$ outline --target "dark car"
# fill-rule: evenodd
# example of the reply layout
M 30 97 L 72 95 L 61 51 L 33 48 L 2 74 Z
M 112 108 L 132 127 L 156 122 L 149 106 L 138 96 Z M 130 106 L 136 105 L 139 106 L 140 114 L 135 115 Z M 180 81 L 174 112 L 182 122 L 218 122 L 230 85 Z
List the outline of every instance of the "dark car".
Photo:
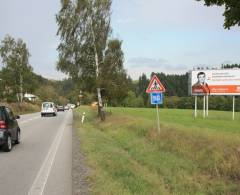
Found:
M 11 151 L 12 147 L 12 143 L 18 144 L 19 142 L 20 144 L 20 134 L 21 132 L 18 123 L 16 119 L 17 119 L 21 118 L 19 116 L 15 116 L 11 110 L 11 109 L 5 106 L 0 106 L 0 146 L 2 146 L 4 151 L 8 152 Z
M 57 111 L 64 111 L 64 106 L 57 106 Z

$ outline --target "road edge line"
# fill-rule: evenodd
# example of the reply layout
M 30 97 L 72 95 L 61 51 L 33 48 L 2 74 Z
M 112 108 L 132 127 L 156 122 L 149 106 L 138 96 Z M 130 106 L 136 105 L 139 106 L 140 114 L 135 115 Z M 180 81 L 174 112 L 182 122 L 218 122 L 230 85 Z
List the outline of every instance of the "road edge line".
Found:
M 42 195 L 44 190 L 53 164 L 55 159 L 56 154 L 58 150 L 60 143 L 62 139 L 63 133 L 65 129 L 67 120 L 69 118 L 70 114 L 69 113 L 71 112 L 68 112 L 67 115 L 61 125 L 59 131 L 54 139 L 54 140 L 50 147 L 49 151 L 46 156 L 41 167 L 38 172 L 36 177 L 29 191 L 28 190 L 28 195 Z

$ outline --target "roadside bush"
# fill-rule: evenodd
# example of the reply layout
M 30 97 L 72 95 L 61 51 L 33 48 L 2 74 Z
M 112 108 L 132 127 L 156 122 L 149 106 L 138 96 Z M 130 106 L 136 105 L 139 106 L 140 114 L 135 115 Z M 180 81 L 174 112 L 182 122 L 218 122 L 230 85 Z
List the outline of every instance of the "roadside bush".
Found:
M 131 91 L 129 93 L 128 91 L 128 96 L 124 99 L 123 104 L 124 107 L 144 107 L 144 102 L 143 98 L 139 96 L 140 97 L 136 97 L 135 93 Z

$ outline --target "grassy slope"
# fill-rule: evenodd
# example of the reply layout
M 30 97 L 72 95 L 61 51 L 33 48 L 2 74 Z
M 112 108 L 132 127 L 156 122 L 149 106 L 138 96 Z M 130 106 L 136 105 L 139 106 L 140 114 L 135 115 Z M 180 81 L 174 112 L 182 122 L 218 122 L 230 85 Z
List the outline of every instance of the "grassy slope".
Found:
M 155 127 L 156 121 L 156 109 L 148 109 L 114 108 L 107 109 L 113 114 L 108 116 L 106 122 L 100 123 L 96 118 L 96 112 L 87 107 L 82 107 L 75 111 L 75 124 L 78 129 L 82 144 L 82 148 L 86 155 L 89 164 L 94 170 L 93 174 L 90 178 L 93 184 L 93 193 L 98 194 L 227 194 L 231 193 L 236 194 L 240 194 L 240 188 L 239 184 L 240 178 L 240 120 L 231 121 L 231 112 L 210 112 L 211 117 L 205 120 L 201 119 L 193 119 L 191 110 L 160 110 L 161 124 L 161 134 L 157 135 Z M 81 112 L 86 111 L 86 122 L 81 126 L 80 122 Z M 236 118 L 240 118 L 238 112 Z

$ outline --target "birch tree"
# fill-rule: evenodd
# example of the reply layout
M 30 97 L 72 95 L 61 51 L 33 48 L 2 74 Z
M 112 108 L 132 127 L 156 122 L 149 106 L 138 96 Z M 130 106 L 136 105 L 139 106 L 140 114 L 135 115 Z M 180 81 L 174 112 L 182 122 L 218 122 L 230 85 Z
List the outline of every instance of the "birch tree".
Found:
M 8 35 L 7 35 L 1 43 L 0 48 L 0 53 L 4 67 L 2 69 L 2 78 L 3 82 L 7 84 L 9 89 L 16 94 L 17 100 L 21 102 L 23 101 L 23 93 L 25 92 L 27 83 L 25 85 L 25 80 L 29 80 L 28 79 L 32 72 L 32 68 L 30 64 L 29 65 L 29 60 L 30 54 L 27 48 L 26 43 L 24 43 L 22 39 L 15 40 L 15 39 Z
M 66 73 L 79 83 L 82 87 L 91 91 L 97 89 L 97 93 L 99 106 L 99 114 L 102 113 L 103 109 L 100 87 L 99 77 L 100 73 L 100 67 L 103 63 L 104 55 L 108 38 L 111 32 L 110 24 L 111 14 L 111 0 L 61 0 L 61 9 L 56 18 L 59 27 L 57 34 L 61 37 L 61 42 L 58 48 L 59 54 L 59 60 L 57 65 L 57 69 L 65 73 Z

